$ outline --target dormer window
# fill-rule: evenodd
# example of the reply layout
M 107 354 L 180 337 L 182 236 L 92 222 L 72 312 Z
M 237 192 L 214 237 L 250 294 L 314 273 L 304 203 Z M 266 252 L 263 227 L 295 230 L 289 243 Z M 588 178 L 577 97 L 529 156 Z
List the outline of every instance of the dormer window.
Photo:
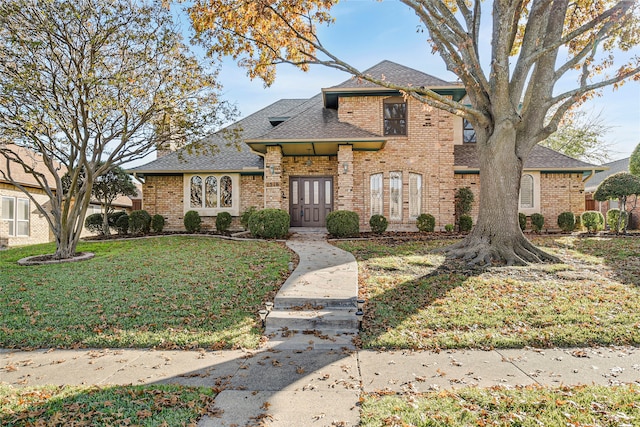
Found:
M 383 106 L 384 128 L 384 135 L 388 135 L 392 136 L 399 135 L 407 135 L 407 105 L 402 97 L 396 97 L 392 98 L 385 99 Z
M 463 120 L 463 143 L 476 143 L 477 141 L 476 137 L 476 133 L 472 125 L 468 120 L 464 119 Z

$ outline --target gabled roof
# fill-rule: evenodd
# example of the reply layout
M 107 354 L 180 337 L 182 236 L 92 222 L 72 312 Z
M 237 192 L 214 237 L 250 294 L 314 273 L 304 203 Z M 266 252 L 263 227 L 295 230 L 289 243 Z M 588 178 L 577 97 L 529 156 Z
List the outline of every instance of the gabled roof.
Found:
M 599 185 L 605 179 L 610 176 L 616 173 L 629 171 L 629 167 L 630 157 L 618 160 L 601 165 L 608 168 L 608 170 L 604 170 L 597 172 L 587 183 L 589 184 L 585 187 L 585 191 L 592 192 L 596 190 Z
M 41 173 L 46 179 L 51 189 L 56 190 L 56 182 L 54 176 L 45 165 L 40 154 L 14 144 L 6 144 L 5 147 L 14 153 L 25 163 L 34 169 L 37 173 Z M 14 181 L 26 187 L 40 188 L 40 186 L 32 174 L 24 171 L 24 168 L 19 164 L 14 162 L 10 162 L 10 169 L 7 168 L 7 160 L 4 156 L 0 155 L 0 182 L 5 182 L 10 183 L 9 179 L 5 179 L 3 173 L 11 172 L 11 176 Z M 54 165 L 60 166 L 57 162 L 54 162 Z M 60 174 L 63 174 L 61 166 L 60 169 Z
M 213 148 L 211 153 L 205 154 L 190 154 L 184 149 L 169 154 L 144 165 L 132 168 L 128 172 L 137 174 L 154 173 L 196 172 L 207 171 L 228 171 L 259 170 L 263 169 L 263 158 L 251 151 L 249 147 L 241 141 L 235 142 L 224 138 L 224 130 L 216 133 L 207 138 L 203 142 Z M 259 136 L 269 131 L 272 127 L 269 120 L 270 117 L 296 114 L 296 108 L 309 101 L 305 99 L 283 99 L 272 104 L 255 113 L 250 115 L 228 127 L 227 130 L 236 128 L 241 129 L 241 138 L 245 139 Z
M 525 162 L 524 169 L 547 171 L 584 171 L 603 170 L 603 168 L 570 157 L 541 145 L 536 145 Z M 479 161 L 477 153 L 477 148 L 475 144 L 454 145 L 454 167 L 457 172 L 472 171 L 477 171 L 479 168 Z

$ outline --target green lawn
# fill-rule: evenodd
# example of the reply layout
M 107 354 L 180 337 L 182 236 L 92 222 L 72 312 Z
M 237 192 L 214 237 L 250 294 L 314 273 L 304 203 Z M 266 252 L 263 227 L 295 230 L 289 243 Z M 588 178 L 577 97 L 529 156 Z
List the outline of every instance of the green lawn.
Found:
M 218 349 L 222 348 L 257 347 L 261 334 L 257 312 L 264 301 L 272 299 L 288 273 L 288 265 L 293 255 L 282 244 L 256 241 L 238 242 L 206 237 L 175 236 L 132 240 L 81 242 L 77 250 L 95 252 L 95 258 L 88 261 L 26 267 L 17 265 L 16 261 L 23 257 L 54 252 L 54 245 L 39 245 L 0 251 L 0 348 L 68 347 L 141 347 Z
M 166 426 L 195 426 L 197 422 L 212 406 L 215 395 L 214 389 L 204 388 L 172 386 L 124 386 L 106 387 L 52 386 L 15 389 L 0 385 L 0 425 L 8 427 L 19 426 Z
M 470 269 L 461 262 L 446 260 L 431 250 L 451 243 L 447 241 L 402 242 L 366 241 L 341 242 L 336 245 L 351 252 L 358 258 L 361 281 L 361 295 L 366 301 L 364 328 L 361 338 L 364 348 L 402 348 L 425 349 L 464 348 L 501 348 L 609 345 L 640 345 L 640 238 L 582 238 L 559 236 L 535 238 L 535 243 L 562 258 L 563 264 L 546 264 L 523 267 L 503 267 L 480 270 Z
M 636 386 L 605 387 L 601 386 L 580 386 L 551 389 L 535 387 L 526 387 L 514 389 L 496 388 L 466 388 L 458 390 L 399 396 L 393 395 L 382 396 L 374 394 L 365 395 L 361 400 L 362 406 L 361 427 L 404 426 L 424 427 L 429 426 L 453 427 L 482 426 L 519 426 L 528 427 L 551 426 L 636 426 L 640 421 L 640 389 Z

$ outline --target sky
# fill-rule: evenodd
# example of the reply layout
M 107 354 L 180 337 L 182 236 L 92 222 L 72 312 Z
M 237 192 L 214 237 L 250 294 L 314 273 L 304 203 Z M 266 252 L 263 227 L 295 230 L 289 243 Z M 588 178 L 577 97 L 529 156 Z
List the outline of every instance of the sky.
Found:
M 331 10 L 336 21 L 333 25 L 319 29 L 319 37 L 323 44 L 341 59 L 362 71 L 384 60 L 390 60 L 449 81 L 454 81 L 458 78 L 447 70 L 439 54 L 433 54 L 427 42 L 428 32 L 419 32 L 419 19 L 409 8 L 395 0 L 343 0 Z M 246 70 L 241 68 L 230 58 L 225 58 L 219 80 L 223 86 L 223 99 L 236 104 L 243 118 L 282 98 L 308 98 L 320 92 L 322 88 L 334 86 L 350 78 L 349 74 L 319 65 L 306 72 L 289 65 L 279 65 L 275 83 L 267 89 L 261 79 L 251 80 L 246 76 Z M 602 124 L 610 128 L 603 140 L 611 146 L 610 159 L 615 160 L 629 156 L 640 140 L 640 82 L 629 82 L 617 90 L 608 87 L 603 90 L 602 96 L 588 101 L 581 109 L 592 115 L 600 115 Z M 640 55 L 640 46 L 633 52 Z M 484 45 L 490 45 L 487 37 Z

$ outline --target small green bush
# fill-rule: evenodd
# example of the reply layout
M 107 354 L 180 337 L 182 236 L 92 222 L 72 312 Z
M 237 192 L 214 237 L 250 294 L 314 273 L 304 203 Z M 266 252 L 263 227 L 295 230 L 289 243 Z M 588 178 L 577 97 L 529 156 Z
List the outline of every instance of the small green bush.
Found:
M 531 215 L 531 219 L 532 227 L 534 232 L 539 232 L 543 229 L 544 223 L 544 216 L 539 213 L 535 213 Z
M 461 215 L 459 219 L 459 226 L 460 232 L 465 233 L 466 233 L 470 232 L 473 226 L 473 221 L 471 216 L 467 215 Z
M 186 211 L 183 221 L 185 228 L 188 233 L 193 233 L 201 231 L 201 224 L 202 220 L 198 212 L 191 210 L 187 212 Z
M 523 213 L 519 213 L 518 216 L 520 229 L 523 231 L 526 229 L 527 219 L 526 215 Z
M 216 229 L 220 232 L 225 232 L 230 228 L 232 221 L 232 217 L 230 213 L 228 212 L 220 212 L 216 217 Z
M 628 222 L 628 214 L 625 210 L 623 212 L 619 227 L 618 226 L 618 220 L 620 216 L 621 211 L 615 207 L 614 209 L 610 209 L 607 213 L 607 223 L 611 231 L 618 233 L 625 229 Z
M 445 231 L 450 233 L 454 231 L 454 225 L 452 224 L 446 224 L 445 227 Z
M 435 217 L 430 214 L 420 214 L 416 220 L 416 226 L 420 232 L 433 232 L 435 228 Z
M 126 215 L 127 215 L 125 211 L 117 211 L 108 214 L 108 224 L 110 228 L 117 230 L 117 221 L 121 216 Z
M 102 235 L 103 233 L 103 213 L 95 213 L 88 215 L 85 219 L 85 227 L 88 231 Z
M 258 209 L 254 206 L 250 206 L 246 211 L 242 213 L 240 218 L 240 222 L 244 229 L 245 230 L 249 230 L 249 220 L 252 214 L 253 215 L 257 210 Z
M 576 215 L 572 212 L 563 212 L 558 216 L 557 223 L 558 225 L 563 232 L 570 232 L 574 230 L 576 226 Z
M 151 220 L 151 228 L 154 232 L 159 233 L 163 231 L 165 223 L 165 220 L 163 216 L 159 214 L 154 214 Z
M 129 216 L 125 213 L 124 215 L 120 215 L 117 219 L 115 226 L 116 229 L 118 234 L 125 235 L 128 233 L 129 225 Z
M 144 234 L 148 233 L 150 229 L 151 217 L 146 210 L 137 210 L 132 212 L 129 216 L 129 231 L 133 234 Z
M 326 226 L 328 231 L 332 236 L 340 238 L 347 237 L 354 237 L 358 235 L 360 231 L 359 226 L 359 217 L 356 212 L 344 210 L 334 211 L 329 213 L 326 218 Z
M 372 231 L 377 234 L 381 234 L 385 232 L 388 226 L 388 222 L 386 218 L 384 216 L 376 214 L 371 217 L 369 223 L 370 226 Z
M 594 233 L 599 230 L 602 230 L 604 226 L 604 216 L 598 211 L 584 211 L 581 216 L 581 220 L 582 226 L 586 228 L 590 232 Z
M 273 239 L 274 238 L 281 238 L 285 237 L 289 229 L 290 221 L 290 217 L 288 213 L 280 209 L 267 208 L 255 212 L 250 216 L 248 224 L 251 234 L 256 237 Z

